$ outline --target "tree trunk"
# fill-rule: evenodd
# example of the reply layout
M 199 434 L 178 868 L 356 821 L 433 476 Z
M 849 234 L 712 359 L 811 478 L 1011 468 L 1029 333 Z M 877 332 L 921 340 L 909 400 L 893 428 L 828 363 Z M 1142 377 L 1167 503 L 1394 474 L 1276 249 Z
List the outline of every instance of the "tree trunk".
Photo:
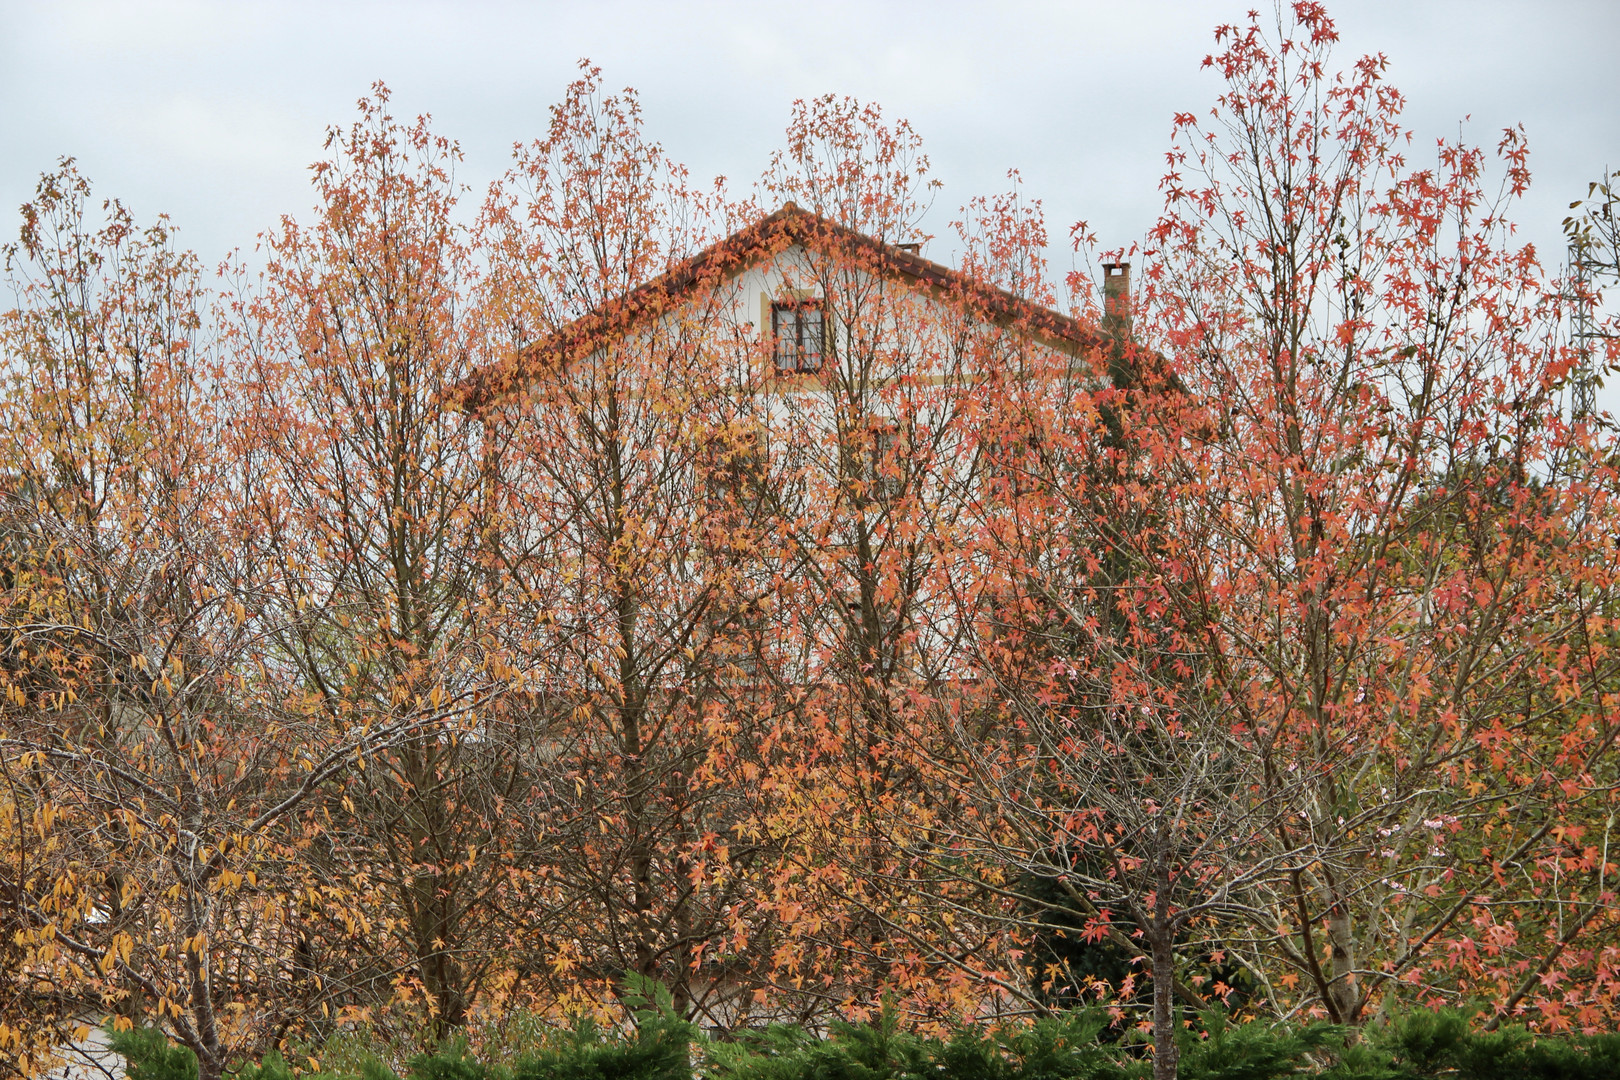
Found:
M 1170 920 L 1168 882 L 1161 881 L 1155 898 L 1153 918 L 1150 924 L 1153 1004 L 1154 1080 L 1176 1080 L 1179 1052 L 1176 1041 L 1175 994 L 1174 927 Z
M 1330 899 L 1327 916 L 1327 935 L 1330 943 L 1332 981 L 1329 988 L 1331 999 L 1330 1003 L 1336 1022 L 1354 1025 L 1359 1023 L 1362 1001 L 1355 973 L 1355 945 L 1352 920 L 1346 899 L 1341 894 L 1335 882 L 1329 881 Z

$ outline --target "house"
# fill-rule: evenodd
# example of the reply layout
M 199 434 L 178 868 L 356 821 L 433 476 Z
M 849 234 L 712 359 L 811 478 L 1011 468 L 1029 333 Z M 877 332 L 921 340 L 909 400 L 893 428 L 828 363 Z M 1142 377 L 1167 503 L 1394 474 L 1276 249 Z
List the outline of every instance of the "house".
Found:
M 687 372 L 721 371 L 736 405 L 725 422 L 710 420 L 709 486 L 772 488 L 769 465 L 783 445 L 801 450 L 799 467 L 780 469 L 821 488 L 805 498 L 858 504 L 877 520 L 908 493 L 926 495 L 908 456 L 914 443 L 939 427 L 951 395 L 1005 378 L 1037 374 L 1092 384 L 1107 376 L 1129 324 L 1119 302 L 1129 291 L 1129 264 L 1105 267 L 1106 317 L 1098 327 L 921 256 L 919 243 L 887 244 L 791 203 L 520 349 L 461 383 L 458 404 L 465 412 L 490 418 L 538 387 L 559 386 L 609 352 L 663 352 L 665 384 Z M 881 636 L 889 619 L 905 615 L 875 610 L 869 584 L 850 587 L 846 607 Z M 738 536 L 734 514 L 709 514 L 711 545 Z
M 467 413 L 493 420 L 521 398 L 555 387 L 574 395 L 569 383 L 611 353 L 660 353 L 664 384 L 700 369 L 718 373 L 728 407 L 698 425 L 709 445 L 705 482 L 723 511 L 704 514 L 711 549 L 747 534 L 737 524 L 756 510 L 759 494 L 781 494 L 784 474 L 799 480 L 801 500 L 853 507 L 880 528 L 899 513 L 907 495 L 934 499 L 936 486 L 978 466 L 962 459 L 930 478 L 911 466 L 917 442 L 940 429 L 956 398 L 1009 377 L 1057 378 L 1092 385 L 1104 378 L 1129 325 L 1120 302 L 1129 293 L 1129 264 L 1108 264 L 1104 283 L 1108 317 L 1095 326 L 923 257 L 918 244 L 887 244 L 791 203 L 478 372 L 459 385 L 457 404 Z M 847 620 L 860 623 L 867 638 L 893 637 L 908 613 L 874 596 L 883 589 L 856 572 L 842 600 Z M 759 630 L 745 600 L 727 617 Z M 587 409 L 596 389 L 580 388 L 571 407 Z M 784 446 L 801 454 L 793 468 L 779 467 Z M 886 665 L 902 659 L 887 645 L 874 653 Z M 797 660 L 795 678 L 808 676 L 809 657 Z M 667 453 L 668 444 L 640 450 Z M 746 675 L 756 664 L 740 661 Z

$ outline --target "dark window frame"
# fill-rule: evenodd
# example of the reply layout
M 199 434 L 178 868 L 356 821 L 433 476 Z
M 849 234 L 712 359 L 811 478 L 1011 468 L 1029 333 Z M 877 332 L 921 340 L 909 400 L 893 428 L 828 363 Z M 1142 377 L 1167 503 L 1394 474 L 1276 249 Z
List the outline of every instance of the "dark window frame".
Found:
M 703 449 L 703 466 L 705 495 L 712 507 L 734 499 L 736 506 L 750 513 L 756 511 L 769 474 L 769 455 L 762 430 L 751 429 L 733 433 L 729 438 L 716 437 L 706 442 Z
M 868 422 L 867 429 L 868 444 L 865 450 L 865 468 L 867 472 L 868 494 L 873 501 L 886 504 L 897 500 L 904 493 L 907 476 L 887 474 L 884 470 L 885 464 L 901 446 L 901 430 L 897 421 L 890 419 L 873 419 Z
M 778 374 L 817 374 L 823 369 L 826 353 L 826 309 L 820 298 L 774 301 L 771 305 L 771 320 L 773 363 Z M 806 342 L 806 326 L 813 321 L 815 341 Z M 809 311 L 815 311 L 815 320 L 808 320 L 802 316 Z M 791 353 L 785 346 L 791 341 Z M 784 331 L 791 331 L 791 339 Z M 814 349 L 805 347 L 812 344 Z

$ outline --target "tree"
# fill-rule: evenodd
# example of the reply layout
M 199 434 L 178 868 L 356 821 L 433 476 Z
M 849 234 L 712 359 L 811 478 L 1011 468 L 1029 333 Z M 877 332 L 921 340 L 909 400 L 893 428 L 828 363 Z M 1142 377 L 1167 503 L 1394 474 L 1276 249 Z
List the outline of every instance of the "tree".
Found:
M 498 642 L 503 590 L 490 558 L 505 510 L 483 433 L 443 403 L 463 377 L 490 356 L 477 296 L 474 242 L 456 220 L 455 145 L 431 132 L 425 117 L 405 125 L 388 112 L 389 91 L 378 83 L 352 126 L 328 131 L 329 159 L 314 167 L 317 219 L 306 229 L 289 218 L 265 242 L 269 258 L 261 283 L 245 285 L 234 301 L 233 347 L 239 380 L 232 449 L 242 467 L 239 544 L 258 543 L 264 551 L 267 601 L 275 615 L 276 670 L 287 693 L 320 720 L 332 738 L 360 738 L 381 730 L 409 732 L 349 773 L 307 817 L 311 879 L 298 907 L 306 978 L 342 988 L 333 1001 L 363 1010 L 391 995 L 423 994 L 434 1036 L 464 1023 L 477 996 L 501 973 L 511 936 L 496 913 L 521 902 L 528 819 L 514 812 L 532 794 L 539 730 L 500 693 L 513 680 Z
M 734 831 L 744 804 L 738 781 L 759 777 L 760 710 L 749 695 L 754 617 L 771 602 L 772 581 L 759 573 L 759 491 L 766 481 L 760 410 L 747 391 L 757 343 L 734 316 L 736 287 L 722 276 L 723 252 L 703 251 L 739 213 L 720 190 L 702 192 L 644 136 L 635 92 L 603 94 L 599 71 L 587 67 L 553 112 L 547 137 L 517 150 L 515 166 L 489 197 L 493 297 L 513 338 L 515 358 L 470 384 L 469 405 L 504 444 L 500 481 L 533 547 L 503 549 L 496 565 L 511 584 L 516 612 L 510 653 L 555 719 L 546 736 L 555 777 L 536 812 L 548 835 L 547 868 L 561 920 L 533 943 L 523 971 L 558 995 L 610 992 L 628 972 L 668 983 L 681 1013 L 727 1027 L 746 1014 L 769 931 L 757 925 L 753 897 L 763 844 Z
M 1539 979 L 1576 978 L 1569 946 L 1604 925 L 1609 871 L 1598 840 L 1612 814 L 1611 564 L 1597 537 L 1607 534 L 1609 474 L 1586 422 L 1562 415 L 1557 401 L 1575 360 L 1557 338 L 1562 304 L 1529 250 L 1515 245 L 1506 211 L 1529 181 L 1522 135 L 1508 130 L 1498 148 L 1506 169 L 1499 193 L 1488 191 L 1484 153 L 1461 143 L 1440 143 L 1433 167 L 1411 167 L 1401 152 L 1400 95 L 1382 82 L 1384 60 L 1367 56 L 1343 76 L 1330 73 L 1334 26 L 1318 4 L 1295 3 L 1268 36 L 1258 18 L 1216 31 L 1221 50 L 1206 60 L 1228 84 L 1208 120 L 1180 115 L 1136 326 L 1199 406 L 1159 411 L 1155 454 L 1173 462 L 1171 502 L 1199 526 L 1166 557 L 1187 568 L 1162 602 L 1196 633 L 1200 671 L 1237 719 L 1267 800 L 1305 774 L 1313 786 L 1298 822 L 1277 828 L 1276 843 L 1324 853 L 1291 873 L 1274 901 L 1278 948 L 1291 970 L 1267 978 L 1279 1000 L 1300 979 L 1301 999 L 1339 1022 L 1358 1023 L 1380 996 L 1409 985 L 1424 999 L 1487 991 L 1515 1009 Z M 1589 995 L 1578 1022 L 1591 1025 L 1607 1006 L 1605 952 L 1580 950 Z M 1562 1004 L 1545 994 L 1538 1002 L 1554 1024 Z
M 916 1015 L 933 1019 L 975 1009 L 1029 1006 L 1014 941 L 1006 932 L 1015 895 L 1002 864 L 979 860 L 961 842 L 958 821 L 977 810 L 959 782 L 963 762 L 951 725 L 994 726 L 993 689 L 976 677 L 971 638 L 976 622 L 956 605 L 953 593 L 984 568 L 973 543 L 980 487 L 991 469 L 982 432 L 1005 395 L 1054 373 L 1083 377 L 1099 338 L 1089 327 L 1051 312 L 1040 210 L 1014 193 L 969 203 L 956 226 L 965 254 L 951 270 L 918 257 L 920 218 L 931 188 L 919 139 L 905 123 L 888 124 L 876 107 L 828 97 L 796 107 L 787 142 L 764 182 L 770 194 L 808 212 L 802 248 L 767 284 L 778 303 L 816 302 L 827 336 L 819 371 L 777 377 L 774 386 L 784 482 L 772 486 L 772 523 L 783 586 L 782 619 L 768 629 L 782 645 L 772 691 L 780 702 L 782 796 L 757 827 L 784 840 L 784 865 L 773 882 L 772 899 L 797 943 L 781 973 L 849 1009 L 869 1008 L 891 991 Z
M 927 834 L 927 814 L 907 747 L 948 669 L 948 642 L 928 637 L 926 607 L 934 552 L 925 512 L 958 452 L 963 376 L 973 358 L 950 333 L 962 322 L 953 296 L 925 302 L 886 265 L 892 245 L 921 243 L 920 221 L 933 186 L 919 136 L 904 122 L 888 123 L 877 106 L 829 96 L 795 104 L 786 143 L 761 182 L 765 197 L 815 214 L 797 258 L 778 265 L 766 286 L 776 307 L 806 296 L 823 332 L 823 350 L 809 373 L 777 375 L 775 360 L 764 359 L 760 389 L 774 398 L 773 433 L 783 481 L 772 486 L 770 517 L 784 599 L 767 631 L 779 650 L 769 670 L 779 729 L 781 798 L 758 813 L 756 829 L 780 842 L 784 854 L 769 895 L 794 947 L 778 957 L 778 992 L 809 987 L 830 1005 L 869 1009 L 889 987 L 944 998 L 955 981 L 932 984 L 901 935 L 909 931 L 906 908 L 922 891 L 896 887 L 912 870 L 898 827 Z M 876 243 L 850 242 L 853 233 Z
M 288 830 L 295 813 L 357 753 L 397 732 L 322 733 L 268 689 L 256 657 L 269 632 L 251 548 L 231 543 L 227 495 L 235 488 L 217 404 L 221 376 L 210 356 L 206 304 L 193 257 L 176 251 L 167 221 L 139 229 L 121 205 L 109 201 L 99 225 L 89 207 L 90 185 L 68 161 L 41 180 L 18 242 L 5 250 L 17 303 L 0 324 L 5 359 L 4 412 L 4 711 L 0 715 L 0 773 L 4 778 L 5 920 L 15 965 L 6 967 L 8 1008 L 0 1036 L 14 1069 L 34 1071 L 77 1030 L 105 1015 L 161 1023 L 197 1055 L 204 1078 L 219 1078 L 229 1058 L 307 1007 L 288 977 L 286 925 L 275 887 L 294 857 Z
M 1099 974 L 1054 968 L 1036 975 L 1075 998 L 1110 989 L 1130 1001 L 1141 969 L 1149 978 L 1155 1075 L 1176 1076 L 1178 1008 L 1219 1005 L 1234 988 L 1199 971 L 1198 957 L 1219 961 L 1232 920 L 1267 921 L 1269 890 L 1281 875 L 1321 859 L 1306 847 L 1272 843 L 1273 832 L 1299 812 L 1300 787 L 1282 783 L 1266 794 L 1229 702 L 1211 686 L 1196 633 L 1166 597 L 1198 585 L 1182 553 L 1208 541 L 1174 501 L 1176 461 L 1148 451 L 1155 439 L 1139 434 L 1150 396 L 1181 397 L 1138 376 L 1111 380 L 1048 369 L 995 402 L 979 435 L 987 466 L 972 510 L 976 538 L 955 587 L 977 672 L 988 686 L 981 717 L 952 725 L 953 776 L 972 812 L 949 826 L 957 860 L 1008 867 L 1005 890 L 1019 902 L 1006 911 L 1020 937 L 1046 932 L 1049 921 L 1070 926 L 1080 942 L 1115 953 L 1129 965 L 1112 988 L 1090 984 Z M 1148 357 L 1108 365 L 1121 375 L 1146 365 Z M 1106 370 L 1103 356 L 1093 354 L 1093 372 Z M 1194 986 L 1210 982 L 1208 1001 Z

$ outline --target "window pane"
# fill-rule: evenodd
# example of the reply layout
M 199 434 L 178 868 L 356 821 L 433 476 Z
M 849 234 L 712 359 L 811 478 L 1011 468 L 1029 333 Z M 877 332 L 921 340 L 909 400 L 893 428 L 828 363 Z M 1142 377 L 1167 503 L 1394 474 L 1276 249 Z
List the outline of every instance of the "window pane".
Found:
M 823 313 L 819 306 L 804 305 L 798 309 L 800 338 L 800 371 L 817 371 L 821 368 L 824 334 Z

